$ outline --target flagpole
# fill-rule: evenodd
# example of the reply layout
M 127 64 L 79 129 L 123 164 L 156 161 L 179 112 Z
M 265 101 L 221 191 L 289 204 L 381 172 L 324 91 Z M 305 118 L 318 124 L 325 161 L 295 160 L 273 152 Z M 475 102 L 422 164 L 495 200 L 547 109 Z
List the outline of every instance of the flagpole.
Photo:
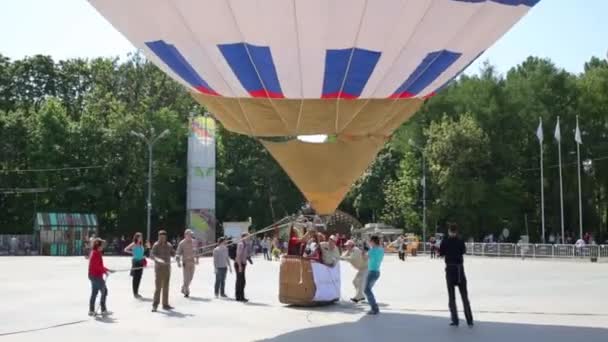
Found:
M 563 190 L 562 169 L 562 163 L 561 142 L 561 132 L 558 140 L 558 157 L 559 171 L 560 193 L 560 203 L 561 225 L 561 233 L 562 239 L 561 243 L 564 244 L 566 243 L 565 237 L 564 218 Z M 558 117 L 558 121 L 557 124 L 559 128 L 559 115 Z M 557 139 L 557 134 L 556 137 Z
M 543 149 L 543 145 L 542 122 L 542 118 L 539 118 L 539 126 L 537 132 L 537 136 L 539 141 L 540 153 L 540 176 L 541 198 L 541 227 L 542 237 L 541 239 L 542 243 L 545 243 L 545 225 L 544 202 L 544 182 Z
M 583 237 L 583 225 L 582 220 L 583 222 L 582 213 L 582 202 L 581 179 L 581 170 L 580 165 L 581 167 L 580 154 L 580 142 L 577 138 L 580 136 L 576 135 L 577 139 L 576 143 L 577 147 L 577 156 L 578 182 L 579 204 L 579 236 L 581 240 Z M 580 131 L 578 123 L 578 116 L 577 114 L 576 121 L 576 125 L 577 134 L 579 134 Z

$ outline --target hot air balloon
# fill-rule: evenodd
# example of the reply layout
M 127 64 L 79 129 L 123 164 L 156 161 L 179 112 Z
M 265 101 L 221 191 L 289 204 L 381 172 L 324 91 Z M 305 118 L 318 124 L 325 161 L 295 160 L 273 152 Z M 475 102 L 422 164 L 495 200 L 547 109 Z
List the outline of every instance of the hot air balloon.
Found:
M 214 114 L 228 130 L 258 138 L 296 184 L 318 214 L 332 214 L 355 180 L 362 174 L 394 131 L 417 111 L 425 100 L 443 88 L 530 10 L 540 0 L 89 0 L 91 4 L 157 66 L 188 89 L 194 98 Z M 327 135 L 332 138 L 322 143 L 310 143 L 295 139 L 265 139 L 272 137 L 297 137 L 304 135 Z

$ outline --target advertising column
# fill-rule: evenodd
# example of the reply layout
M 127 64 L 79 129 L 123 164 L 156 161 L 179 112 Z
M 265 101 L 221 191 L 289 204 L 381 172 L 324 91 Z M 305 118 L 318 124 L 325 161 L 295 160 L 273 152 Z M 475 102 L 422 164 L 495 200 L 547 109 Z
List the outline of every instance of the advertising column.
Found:
M 216 127 L 214 119 L 206 116 L 197 116 L 190 119 L 190 128 L 188 146 L 188 183 L 187 196 L 188 224 L 189 228 L 193 230 L 196 239 L 206 245 L 213 243 L 215 239 L 215 168 L 216 162 L 215 139 Z

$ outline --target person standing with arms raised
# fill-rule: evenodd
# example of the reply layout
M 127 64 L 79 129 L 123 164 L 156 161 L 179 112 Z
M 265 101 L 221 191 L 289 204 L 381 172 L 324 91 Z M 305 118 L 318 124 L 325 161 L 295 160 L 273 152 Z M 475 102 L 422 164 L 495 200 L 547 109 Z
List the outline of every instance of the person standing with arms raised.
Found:
M 448 238 L 443 240 L 440 246 L 439 253 L 445 260 L 446 267 L 445 269 L 449 300 L 449 307 L 451 315 L 451 326 L 459 326 L 459 321 L 455 298 L 455 287 L 458 286 L 461 296 L 464 308 L 465 316 L 469 327 L 473 327 L 473 317 L 468 296 L 467 281 L 463 265 L 463 256 L 466 252 L 466 246 L 464 242 L 458 235 L 458 227 L 454 224 L 450 224 L 448 231 Z
M 174 309 L 168 303 L 169 288 L 170 274 L 171 268 L 170 264 L 173 251 L 173 247 L 167 240 L 167 232 L 161 229 L 158 234 L 158 240 L 151 249 L 151 256 L 155 263 L 155 289 L 152 312 L 156 312 L 160 301 L 161 293 L 162 291 L 162 301 L 163 309 L 168 310 Z
M 196 245 L 195 244 L 192 237 L 193 233 L 191 229 L 187 229 L 184 234 L 184 239 L 178 244 L 176 254 L 177 267 L 183 267 L 183 283 L 181 291 L 184 297 L 188 298 L 190 294 L 190 287 L 195 271 L 195 265 L 198 265 L 198 256 L 195 250 Z

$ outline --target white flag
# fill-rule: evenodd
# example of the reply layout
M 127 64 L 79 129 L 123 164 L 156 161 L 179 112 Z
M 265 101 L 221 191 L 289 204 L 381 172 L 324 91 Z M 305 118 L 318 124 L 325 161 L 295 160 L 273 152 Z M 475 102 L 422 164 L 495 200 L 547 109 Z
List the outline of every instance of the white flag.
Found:
M 575 140 L 578 144 L 582 144 L 582 139 L 581 134 L 578 123 L 578 115 L 577 117 L 577 122 L 575 134 Z
M 561 142 L 561 136 L 560 125 L 559 118 L 558 116 L 557 121 L 554 136 L 557 141 L 560 142 Z
M 539 118 L 539 126 L 538 126 L 536 134 L 539 141 L 541 144 L 543 141 L 543 135 L 542 122 L 542 118 Z

